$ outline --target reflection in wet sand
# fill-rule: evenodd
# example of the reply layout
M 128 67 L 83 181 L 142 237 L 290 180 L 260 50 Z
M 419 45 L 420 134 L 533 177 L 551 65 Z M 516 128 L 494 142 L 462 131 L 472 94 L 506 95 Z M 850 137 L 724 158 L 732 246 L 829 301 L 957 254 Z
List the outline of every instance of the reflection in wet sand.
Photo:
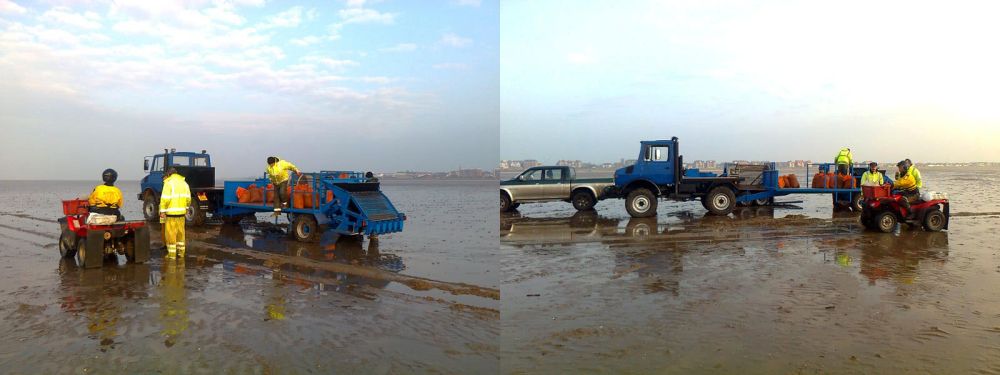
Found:
M 995 343 L 995 309 L 1000 299 L 981 286 L 1000 282 L 1000 267 L 984 273 L 974 260 L 1000 251 L 997 244 L 987 241 L 991 228 L 968 221 L 949 231 L 933 233 L 903 226 L 894 234 L 863 232 L 854 212 L 833 211 L 828 218 L 808 217 L 764 207 L 749 207 L 726 217 L 703 216 L 696 212 L 674 211 L 656 218 L 618 219 L 593 211 L 558 217 L 539 217 L 518 213 L 501 216 L 501 249 L 505 253 L 501 336 L 502 372 L 592 371 L 614 373 L 785 373 L 789 372 L 934 373 L 997 372 L 996 363 L 988 353 L 1000 353 Z
M 165 347 L 173 347 L 182 333 L 187 330 L 189 323 L 188 305 L 185 287 L 185 259 L 164 260 L 161 269 L 162 275 L 158 285 L 161 289 L 160 314 Z

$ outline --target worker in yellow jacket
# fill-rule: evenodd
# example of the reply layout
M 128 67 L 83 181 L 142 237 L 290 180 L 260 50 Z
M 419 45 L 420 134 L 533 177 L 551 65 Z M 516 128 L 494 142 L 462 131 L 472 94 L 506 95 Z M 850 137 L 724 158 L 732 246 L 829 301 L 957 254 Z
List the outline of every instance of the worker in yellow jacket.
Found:
M 853 164 L 853 159 L 851 151 L 849 148 L 843 148 L 838 154 L 835 158 L 834 163 L 836 164 L 838 173 L 842 175 L 846 175 L 850 174 L 850 168 Z
M 869 162 L 869 170 L 864 173 L 861 178 L 861 186 L 879 186 L 884 184 L 883 174 L 879 172 L 877 168 L 878 166 L 876 162 Z
M 164 238 L 167 249 L 167 259 L 176 259 L 177 254 L 183 258 L 185 254 L 185 215 L 191 201 L 190 189 L 183 176 L 177 173 L 176 169 L 172 167 L 165 172 L 160 202 L 160 219 L 163 224 Z
M 119 220 L 124 220 L 119 210 L 123 205 L 123 197 L 120 189 L 114 186 L 118 175 L 116 171 L 112 169 L 106 169 L 102 174 L 102 179 L 104 184 L 96 186 L 88 198 L 89 210 L 92 213 L 117 216 Z
M 282 160 L 273 156 L 267 158 L 268 167 L 266 171 L 275 190 L 274 198 L 274 211 L 276 216 L 280 212 L 283 207 L 287 207 L 289 198 L 289 171 L 294 171 L 298 177 L 302 174 L 296 166 L 288 161 Z
M 919 191 L 914 176 L 908 172 L 908 166 L 905 160 L 899 162 L 897 165 L 898 170 L 896 179 L 893 184 L 893 189 L 898 190 L 904 199 L 900 201 L 901 203 L 906 209 L 909 215 L 913 215 L 910 211 L 910 204 L 919 199 Z

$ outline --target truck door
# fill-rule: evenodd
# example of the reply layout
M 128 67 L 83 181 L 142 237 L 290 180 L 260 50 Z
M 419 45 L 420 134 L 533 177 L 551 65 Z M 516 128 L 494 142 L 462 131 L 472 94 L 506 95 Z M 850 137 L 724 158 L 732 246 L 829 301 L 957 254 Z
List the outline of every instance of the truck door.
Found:
M 164 160 L 163 155 L 154 155 L 149 172 L 147 182 L 156 192 L 158 195 L 162 190 L 163 179 L 164 169 Z
M 546 169 L 544 175 L 543 184 L 544 186 L 542 195 L 547 198 L 556 198 L 567 199 L 569 198 L 571 185 L 570 186 L 569 176 L 564 173 L 564 168 L 553 168 L 551 169 Z
M 670 144 L 647 144 L 644 148 L 640 173 L 650 179 L 658 185 L 672 185 L 676 182 L 673 156 Z
M 543 194 L 543 169 L 530 169 L 518 177 L 509 188 L 513 195 L 513 199 L 518 201 L 539 199 Z

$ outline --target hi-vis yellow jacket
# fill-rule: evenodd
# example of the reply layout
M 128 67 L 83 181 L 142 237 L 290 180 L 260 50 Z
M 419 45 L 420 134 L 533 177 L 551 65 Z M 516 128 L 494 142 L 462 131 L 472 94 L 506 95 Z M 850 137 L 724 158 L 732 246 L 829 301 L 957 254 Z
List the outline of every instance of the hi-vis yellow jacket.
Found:
M 99 207 L 121 208 L 123 204 L 123 199 L 121 191 L 117 187 L 104 185 L 103 184 L 95 187 L 88 200 L 89 205 Z
M 852 154 L 848 148 L 843 148 L 838 154 L 835 158 L 835 164 L 845 164 L 852 165 L 853 161 Z
M 160 213 L 164 213 L 168 216 L 184 216 L 191 200 L 190 189 L 183 176 L 176 173 L 164 180 L 160 201 Z
M 271 165 L 267 166 L 267 173 L 270 177 L 271 182 L 276 185 L 288 180 L 289 176 L 288 171 L 298 171 L 298 168 L 293 164 L 284 160 L 280 160 Z

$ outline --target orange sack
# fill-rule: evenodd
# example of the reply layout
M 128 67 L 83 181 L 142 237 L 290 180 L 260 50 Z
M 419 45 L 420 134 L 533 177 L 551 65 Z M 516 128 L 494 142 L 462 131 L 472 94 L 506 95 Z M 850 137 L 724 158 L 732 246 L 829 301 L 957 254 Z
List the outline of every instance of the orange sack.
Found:
M 294 193 L 292 194 L 293 208 L 312 208 L 313 194 L 313 190 L 311 185 L 307 184 L 298 184 L 294 189 Z
M 800 185 L 795 174 L 790 174 L 786 176 L 786 182 L 788 187 L 791 188 L 800 188 Z
M 838 176 L 838 187 L 842 189 L 845 189 L 854 188 L 854 185 L 855 181 L 853 177 L 854 176 L 846 175 L 841 175 L 843 176 Z
M 826 188 L 836 188 L 837 184 L 836 179 L 836 174 L 834 173 L 827 173 L 825 176 Z
M 813 177 L 811 187 L 814 188 L 823 188 L 825 183 L 825 174 L 821 172 L 817 172 Z
M 781 188 L 785 188 L 787 185 L 787 181 L 786 176 L 779 176 L 778 181 L 778 187 Z
M 263 189 L 259 187 L 258 188 L 255 184 L 251 184 L 247 189 L 249 193 L 249 203 L 263 203 Z
M 238 187 L 236 190 L 237 201 L 240 203 L 248 203 L 250 200 L 250 191 L 242 187 Z

